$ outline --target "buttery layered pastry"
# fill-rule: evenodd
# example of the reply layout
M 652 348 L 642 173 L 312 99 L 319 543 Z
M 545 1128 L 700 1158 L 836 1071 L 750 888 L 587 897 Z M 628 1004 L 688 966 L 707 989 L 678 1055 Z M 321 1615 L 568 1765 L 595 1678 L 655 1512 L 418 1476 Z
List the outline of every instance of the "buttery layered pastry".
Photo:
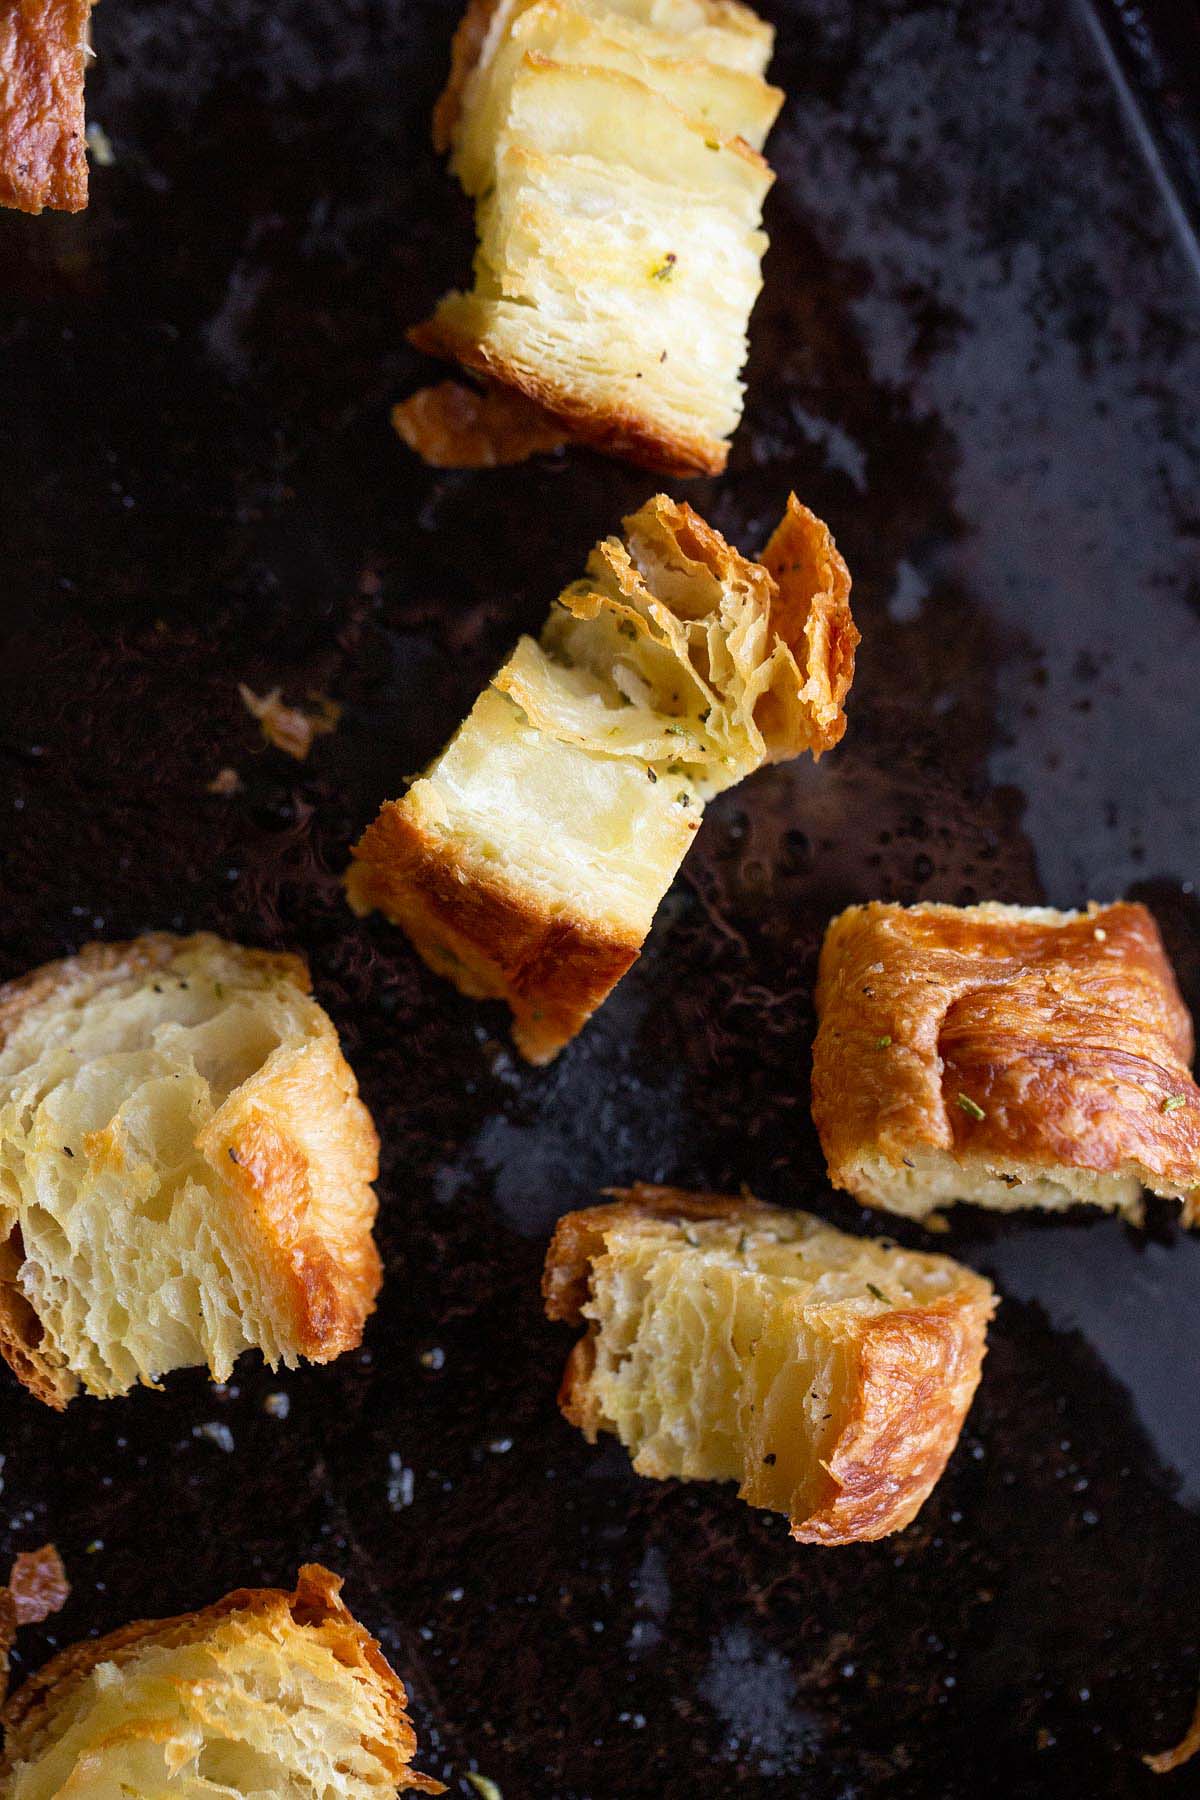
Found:
M 1029 1207 L 1060 1209 L 1082 1202 L 1138 1216 L 1144 1189 L 1183 1200 L 1185 1219 L 1195 1221 L 1200 1203 L 1200 1095 L 1190 1073 L 1193 1028 L 1152 916 L 1139 904 L 1092 905 L 1078 913 L 986 903 L 967 907 L 875 904 L 852 907 L 833 920 L 822 948 L 816 997 L 819 1022 L 813 1061 L 813 1114 L 833 1182 L 866 1203 L 917 1218 L 960 1199 L 1003 1210 Z
M 441 1784 L 411 1770 L 416 1743 L 404 1688 L 373 1639 L 340 1599 L 341 1580 L 319 1565 L 305 1565 L 292 1594 L 277 1589 L 237 1590 L 206 1609 L 169 1619 L 135 1622 L 99 1639 L 78 1642 L 58 1654 L 10 1700 L 4 1710 L 5 1748 L 0 1770 L 3 1800 L 54 1800 L 55 1796 L 86 1795 L 92 1800 L 204 1800 L 211 1796 L 288 1796 L 290 1800 L 391 1800 L 399 1793 L 443 1791 Z
M 76 212 L 87 206 L 88 176 L 85 138 L 84 81 L 92 0 L 9 0 L 0 9 L 0 205 L 35 214 L 47 208 Z
M 471 0 L 453 44 L 451 78 L 435 112 L 435 139 L 477 206 L 478 247 L 471 293 L 448 293 L 412 341 L 532 400 L 566 434 L 665 472 L 684 475 L 722 470 L 741 410 L 748 318 L 761 285 L 761 205 L 774 177 L 759 152 L 784 97 L 763 80 L 774 34 L 751 10 L 730 0 Z
M 614 1433 L 631 1454 L 635 1471 L 648 1477 L 738 1481 L 740 1499 L 788 1517 L 793 1538 L 805 1543 L 842 1544 L 882 1537 L 910 1523 L 945 1468 L 978 1383 L 994 1296 L 988 1282 L 951 1259 L 848 1236 L 808 1215 L 741 1199 L 639 1186 L 606 1205 L 568 1214 L 559 1223 L 547 1256 L 543 1289 L 548 1315 L 587 1328 L 569 1358 L 560 1394 L 562 1412 L 593 1443 L 600 1432 Z
M 688 507 L 658 495 L 625 521 L 625 538 L 608 537 L 591 551 L 586 575 L 563 590 L 539 639 L 523 638 L 442 754 L 401 799 L 387 802 L 357 845 L 347 879 L 348 900 L 360 914 L 377 907 L 405 930 L 426 962 L 471 996 L 503 998 L 514 1012 L 514 1041 L 530 1062 L 546 1062 L 576 1033 L 632 963 L 699 825 L 704 802 L 764 764 L 810 752 L 815 758 L 841 739 L 858 635 L 849 613 L 849 576 L 826 527 L 793 498 L 760 563 L 742 557 Z
M 380 1283 L 380 1264 L 373 1240 L 378 1140 L 331 1021 L 309 993 L 308 971 L 299 957 L 248 950 L 206 934 L 184 939 L 156 933 L 124 944 L 95 945 L 0 988 L 0 1352 L 35 1396 L 60 1409 L 78 1392 L 115 1397 L 181 1366 L 203 1365 L 224 1381 L 241 1351 L 256 1347 L 271 1365 L 328 1360 L 357 1345 Z

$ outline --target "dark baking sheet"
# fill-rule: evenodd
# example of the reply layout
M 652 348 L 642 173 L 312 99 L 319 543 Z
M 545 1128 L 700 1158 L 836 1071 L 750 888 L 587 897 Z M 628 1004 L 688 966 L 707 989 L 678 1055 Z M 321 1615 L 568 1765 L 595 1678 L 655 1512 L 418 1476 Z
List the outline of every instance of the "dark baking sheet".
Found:
M 1147 899 L 1163 925 L 1193 1006 L 1200 1006 L 1197 415 L 1200 363 L 1186 165 L 1198 38 L 1195 11 L 1101 13 L 995 0 L 926 8 L 775 0 L 787 110 L 775 137 L 767 288 L 755 318 L 748 414 L 724 481 L 675 486 L 745 549 L 762 544 L 791 484 L 831 522 L 852 566 L 863 644 L 847 741 L 829 760 L 766 773 L 714 807 L 636 969 L 587 1033 L 546 1073 L 514 1060 L 500 1009 L 475 1007 L 429 976 L 390 928 L 350 918 L 336 884 L 352 834 L 443 741 L 519 629 L 535 625 L 592 540 L 653 489 L 651 478 L 580 453 L 493 475 L 427 472 L 391 436 L 387 406 L 429 373 L 400 333 L 467 264 L 471 224 L 426 141 L 457 0 L 104 0 L 88 108 L 113 145 L 86 216 L 0 224 L 4 652 L 0 664 L 1 974 L 99 937 L 196 926 L 306 950 L 384 1136 L 381 1233 L 389 1276 L 362 1355 L 279 1379 L 247 1360 L 227 1393 L 188 1375 L 119 1404 L 78 1403 L 64 1420 L 0 1383 L 3 1553 L 55 1539 L 75 1588 L 64 1614 L 21 1638 L 17 1675 L 77 1635 L 205 1602 L 236 1583 L 289 1580 L 302 1557 L 330 1562 L 410 1683 L 427 1766 L 460 1791 L 470 1765 L 524 1797 L 1131 1795 L 1161 1791 L 1138 1757 L 1181 1736 L 1200 1680 L 1200 1249 L 1157 1207 L 1144 1235 L 1107 1221 L 1002 1224 L 963 1212 L 940 1242 L 996 1276 L 1005 1295 L 979 1397 L 950 1470 L 913 1529 L 874 1548 L 806 1550 L 722 1490 L 638 1482 L 617 1447 L 590 1449 L 558 1419 L 553 1398 L 569 1335 L 541 1321 L 536 1284 L 546 1231 L 558 1212 L 630 1177 L 736 1187 L 811 1205 L 843 1225 L 885 1228 L 825 1190 L 806 1102 L 814 954 L 828 914 L 852 898 Z M 335 694 L 346 715 L 302 768 L 263 748 L 236 695 L 236 680 Z M 205 793 L 224 764 L 246 783 L 231 800 Z M 1200 1792 L 1193 1767 L 1163 1791 Z

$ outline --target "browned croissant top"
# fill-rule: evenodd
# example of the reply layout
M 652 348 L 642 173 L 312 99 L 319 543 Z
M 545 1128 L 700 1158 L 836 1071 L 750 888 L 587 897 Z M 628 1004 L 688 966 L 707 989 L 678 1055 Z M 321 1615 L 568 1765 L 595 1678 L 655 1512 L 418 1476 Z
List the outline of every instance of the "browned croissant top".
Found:
M 860 1191 L 856 1171 L 872 1157 L 888 1163 L 917 1148 L 1028 1173 L 1055 1167 L 1130 1175 L 1157 1192 L 1194 1199 L 1200 1183 L 1200 1093 L 1189 1075 L 1193 1030 L 1154 920 L 1143 906 L 1124 902 L 1076 913 L 996 905 L 904 907 L 877 903 L 848 909 L 829 927 L 821 957 L 816 1000 L 820 1026 L 814 1052 L 813 1111 L 834 1181 Z

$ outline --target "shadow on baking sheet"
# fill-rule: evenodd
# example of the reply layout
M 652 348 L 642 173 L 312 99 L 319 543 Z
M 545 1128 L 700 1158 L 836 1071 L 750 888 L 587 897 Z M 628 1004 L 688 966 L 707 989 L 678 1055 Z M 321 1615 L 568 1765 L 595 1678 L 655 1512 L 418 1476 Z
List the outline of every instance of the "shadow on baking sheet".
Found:
M 589 1448 L 558 1419 L 553 1399 L 569 1336 L 541 1319 L 536 1284 L 548 1224 L 606 1183 L 639 1177 L 754 1188 L 860 1229 L 882 1228 L 825 1189 L 806 1104 L 813 962 L 828 914 L 851 899 L 1146 897 L 1162 922 L 1194 1008 L 1200 1007 L 1200 764 L 1192 692 L 1200 643 L 1196 296 L 1181 236 L 1137 153 L 1085 17 L 1053 5 L 896 8 L 778 0 L 778 78 L 791 95 L 776 139 L 768 286 L 756 316 L 747 418 L 727 477 L 687 496 L 745 549 L 763 543 L 791 485 L 831 522 L 853 568 L 863 643 L 848 737 L 833 757 L 766 773 L 716 804 L 638 966 L 586 1034 L 547 1072 L 514 1058 L 501 1011 L 469 1004 L 424 973 L 395 931 L 348 916 L 337 883 L 348 844 L 378 803 L 441 744 L 511 641 L 652 481 L 582 454 L 488 475 L 427 472 L 394 441 L 386 409 L 429 372 L 401 335 L 470 258 L 469 221 L 426 143 L 452 6 L 130 0 L 98 11 L 90 110 L 112 149 L 82 219 L 0 220 L 6 638 L 0 669 L 3 973 L 93 937 L 197 925 L 305 948 L 384 1136 L 381 1230 L 389 1276 L 362 1354 L 279 1378 L 248 1363 L 226 1391 L 189 1376 L 115 1406 L 80 1404 L 60 1421 L 2 1385 L 4 1551 L 57 1540 L 75 1590 L 64 1615 L 23 1636 L 18 1673 L 66 1639 L 328 1560 L 411 1681 L 430 1770 L 480 1768 L 511 1797 L 794 1796 L 1133 1795 L 1158 1791 L 1138 1757 L 1181 1736 L 1200 1675 L 1200 1435 L 1194 1378 L 1200 1250 L 1157 1211 L 1145 1235 L 1108 1221 L 1001 1222 L 965 1213 L 937 1243 L 994 1272 L 1005 1295 L 979 1398 L 948 1474 L 912 1529 L 884 1544 L 821 1554 L 718 1489 L 638 1482 L 615 1446 Z M 334 694 L 345 714 L 302 766 L 262 747 L 235 682 Z M 239 773 L 232 797 L 206 791 L 221 767 Z

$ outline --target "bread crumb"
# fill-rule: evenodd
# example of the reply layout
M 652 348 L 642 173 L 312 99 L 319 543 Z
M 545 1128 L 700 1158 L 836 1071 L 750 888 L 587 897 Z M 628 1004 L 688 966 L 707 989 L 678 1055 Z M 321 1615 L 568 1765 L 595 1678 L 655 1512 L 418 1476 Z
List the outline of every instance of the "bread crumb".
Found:
M 1175 1747 L 1159 1753 L 1143 1755 L 1142 1761 L 1155 1774 L 1166 1774 L 1182 1766 L 1200 1751 L 1200 1696 L 1198 1696 L 1195 1710 L 1189 1726 L 1183 1738 Z
M 503 1800 L 502 1793 L 498 1785 L 488 1777 L 473 1771 L 466 1771 L 464 1778 L 484 1800 Z
M 479 392 L 451 380 L 418 391 L 392 409 L 391 424 L 409 448 L 434 468 L 482 468 L 517 464 L 536 454 L 560 449 L 568 440 L 563 429 L 525 396 L 505 388 L 489 387 Z
M 20 1625 L 41 1622 L 60 1610 L 68 1598 L 70 1590 L 63 1563 L 55 1544 L 48 1543 L 35 1550 L 19 1553 L 15 1558 L 9 1581 L 9 1590 L 13 1599 L 16 1623 Z
M 110 139 L 99 123 L 94 120 L 88 123 L 85 134 L 88 149 L 92 162 L 98 167 L 110 167 L 115 165 L 117 159 Z
M 206 793 L 220 797 L 229 797 L 239 792 L 242 787 L 241 778 L 234 768 L 227 766 L 221 768 L 210 782 L 206 784 Z
M 300 762 L 307 757 L 315 736 L 333 733 L 341 716 L 341 706 L 323 695 L 309 694 L 314 704 L 311 708 L 289 707 L 282 701 L 282 689 L 275 687 L 261 697 L 244 683 L 238 683 L 239 693 L 246 708 L 258 721 L 267 742 Z

